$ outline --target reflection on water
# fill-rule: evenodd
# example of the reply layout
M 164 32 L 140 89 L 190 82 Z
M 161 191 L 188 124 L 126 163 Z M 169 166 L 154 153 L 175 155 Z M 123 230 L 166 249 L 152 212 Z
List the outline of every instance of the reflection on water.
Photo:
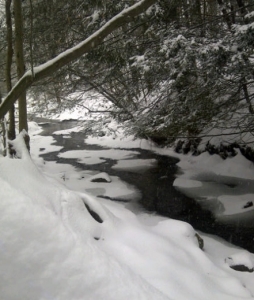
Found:
M 58 158 L 59 152 L 53 152 L 42 155 L 45 160 L 52 160 L 62 163 L 67 163 L 84 170 L 91 170 L 101 172 L 106 172 L 112 176 L 118 176 L 124 181 L 137 187 L 142 194 L 140 202 L 144 208 L 149 211 L 155 211 L 162 215 L 188 222 L 196 229 L 209 233 L 218 235 L 235 244 L 254 252 L 254 211 L 250 211 L 237 215 L 223 216 L 224 206 L 217 198 L 222 195 L 240 195 L 254 192 L 254 182 L 250 180 L 243 180 L 221 176 L 210 173 L 204 173 L 192 179 L 202 182 L 202 186 L 191 188 L 175 188 L 173 185 L 177 171 L 176 163 L 177 159 L 170 157 L 157 155 L 149 151 L 138 149 L 130 149 L 140 152 L 135 158 L 140 159 L 157 159 L 157 165 L 138 173 L 133 170 L 123 170 L 111 168 L 117 163 L 117 160 L 109 159 L 105 159 L 105 163 L 93 165 L 87 165 L 81 164 L 75 159 Z M 61 152 L 78 149 L 97 150 L 103 150 L 104 148 L 97 145 L 88 145 L 84 144 L 85 132 L 71 133 L 71 138 L 65 138 L 60 135 L 54 135 L 56 144 L 64 147 Z M 42 135 L 51 135 L 55 131 L 67 129 L 77 126 L 77 121 L 67 121 L 69 122 L 49 123 L 43 125 L 44 130 Z

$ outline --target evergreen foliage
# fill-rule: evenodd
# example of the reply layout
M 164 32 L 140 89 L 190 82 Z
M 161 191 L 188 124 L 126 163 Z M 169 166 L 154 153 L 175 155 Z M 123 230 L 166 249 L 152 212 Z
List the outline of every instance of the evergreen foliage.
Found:
M 215 128 L 225 132 L 230 129 L 240 134 L 253 133 L 253 118 L 254 74 L 253 70 L 254 20 L 254 3 L 250 0 L 191 0 L 171 1 L 159 0 L 144 13 L 125 24 L 111 34 L 98 46 L 75 62 L 70 64 L 48 78 L 34 86 L 31 91 L 39 109 L 45 109 L 45 103 L 56 101 L 56 109 L 63 109 L 67 106 L 72 105 L 74 101 L 69 102 L 69 95 L 74 92 L 83 92 L 94 89 L 112 102 L 115 108 L 114 116 L 125 122 L 132 132 L 140 136 L 149 137 L 162 142 L 173 143 L 180 138 L 195 139 L 200 136 L 207 135 Z M 118 13 L 136 2 L 132 0 L 126 1 L 117 1 L 113 0 L 99 1 L 79 0 L 71 1 L 34 0 L 32 10 L 28 0 L 23 2 L 25 18 L 25 50 L 27 68 L 45 62 L 81 41 L 90 35 Z M 28 48 L 32 40 L 32 47 Z

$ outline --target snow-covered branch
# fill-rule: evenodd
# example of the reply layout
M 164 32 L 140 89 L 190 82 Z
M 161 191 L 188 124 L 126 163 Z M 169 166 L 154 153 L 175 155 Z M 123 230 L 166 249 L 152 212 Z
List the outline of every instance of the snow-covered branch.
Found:
M 77 59 L 97 46 L 110 34 L 115 30 L 122 26 L 122 24 L 130 22 L 132 18 L 137 16 L 148 9 L 152 5 L 157 1 L 155 0 L 141 0 L 135 4 L 125 9 L 115 16 L 110 20 L 103 26 L 93 34 L 85 40 L 73 47 L 63 52 L 51 60 L 34 68 L 32 74 L 31 70 L 27 71 L 24 75 L 16 84 L 6 97 L 3 102 L 0 106 L 0 118 L 3 118 L 4 116 L 22 93 L 30 87 L 33 83 L 38 81 L 44 78 L 49 76 L 64 66 Z

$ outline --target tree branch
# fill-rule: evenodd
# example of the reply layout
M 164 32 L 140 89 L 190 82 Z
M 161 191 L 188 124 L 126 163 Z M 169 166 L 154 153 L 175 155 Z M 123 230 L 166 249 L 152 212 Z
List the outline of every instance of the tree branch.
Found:
M 111 19 L 103 26 L 93 34 L 85 40 L 73 47 L 61 53 L 56 57 L 43 64 L 33 68 L 34 73 L 33 75 L 31 70 L 26 72 L 23 76 L 16 84 L 8 94 L 0 106 L 0 119 L 3 118 L 13 104 L 15 103 L 19 96 L 33 84 L 57 71 L 64 66 L 77 59 L 97 46 L 110 34 L 124 24 L 130 22 L 132 19 L 148 9 L 152 5 L 157 1 L 155 0 L 142 0 L 137 3 L 122 11 Z

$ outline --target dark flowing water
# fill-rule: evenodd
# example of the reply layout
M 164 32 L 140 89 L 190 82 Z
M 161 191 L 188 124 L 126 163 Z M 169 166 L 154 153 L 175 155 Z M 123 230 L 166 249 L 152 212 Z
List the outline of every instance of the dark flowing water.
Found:
M 79 163 L 76 159 L 67 159 L 58 157 L 59 152 L 53 152 L 42 155 L 45 160 L 70 164 L 81 169 L 88 170 L 92 170 L 102 172 L 106 172 L 110 175 L 119 177 L 124 181 L 135 186 L 141 192 L 142 196 L 140 202 L 144 209 L 152 212 L 156 212 L 160 214 L 171 218 L 188 222 L 196 229 L 211 234 L 217 235 L 236 245 L 240 246 L 254 253 L 254 217 L 246 215 L 246 220 L 237 216 L 223 219 L 217 218 L 213 215 L 212 210 L 204 205 L 199 201 L 194 200 L 191 195 L 188 197 L 173 187 L 173 184 L 177 170 L 176 164 L 178 160 L 172 157 L 158 155 L 146 150 L 136 149 L 127 149 L 137 151 L 139 154 L 134 158 L 147 159 L 156 159 L 158 163 L 157 166 L 152 167 L 141 172 L 135 172 L 127 170 L 112 169 L 112 166 L 118 161 L 106 158 L 106 162 L 101 164 L 87 165 Z M 79 150 L 83 149 L 90 150 L 103 150 L 104 148 L 97 145 L 90 145 L 83 143 L 86 136 L 85 132 L 71 133 L 71 138 L 65 138 L 61 135 L 54 135 L 54 131 L 62 130 L 71 128 L 77 125 L 77 121 L 53 122 L 41 124 L 44 130 L 41 135 L 53 135 L 56 140 L 55 144 L 64 147 L 60 152 L 65 152 L 71 150 Z M 218 179 L 214 179 L 215 184 Z M 218 186 L 221 183 L 217 182 Z

